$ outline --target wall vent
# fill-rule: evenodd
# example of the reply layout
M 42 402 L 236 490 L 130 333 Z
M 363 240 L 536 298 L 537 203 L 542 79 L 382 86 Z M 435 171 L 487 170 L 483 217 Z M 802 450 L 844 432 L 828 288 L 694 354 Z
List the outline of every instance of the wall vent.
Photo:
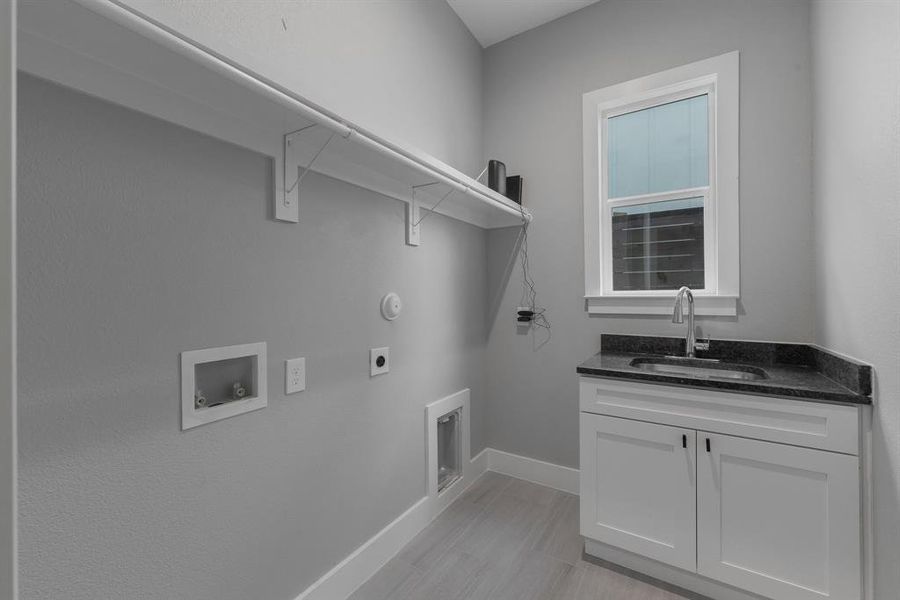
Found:
M 470 470 L 469 388 L 427 405 L 426 410 L 427 471 L 428 495 L 434 501 L 435 515 L 451 502 L 467 487 Z
M 460 422 L 462 409 L 458 409 L 437 418 L 437 451 L 438 493 L 442 492 L 460 479 L 462 475 L 460 435 L 461 431 Z

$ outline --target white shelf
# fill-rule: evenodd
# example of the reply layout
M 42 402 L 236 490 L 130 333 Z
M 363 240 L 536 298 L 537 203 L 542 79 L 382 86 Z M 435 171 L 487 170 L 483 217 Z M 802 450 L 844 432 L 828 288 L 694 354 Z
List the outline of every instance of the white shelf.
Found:
M 487 229 L 519 225 L 532 218 L 519 205 L 429 155 L 395 144 L 304 100 L 301 96 L 244 68 L 136 12 L 111 0 L 21 0 L 18 18 L 18 58 L 20 70 L 261 153 L 272 158 L 276 217 L 296 221 L 278 205 L 295 178 L 292 173 L 297 164 L 306 166 L 334 132 L 334 136 L 311 170 L 410 203 L 412 186 L 440 182 L 415 193 L 421 209 L 432 207 L 451 189 L 456 190 L 434 211 Z M 292 149 L 286 162 L 283 153 L 284 135 L 317 124 L 292 138 Z M 288 165 L 288 177 L 282 175 L 285 161 Z

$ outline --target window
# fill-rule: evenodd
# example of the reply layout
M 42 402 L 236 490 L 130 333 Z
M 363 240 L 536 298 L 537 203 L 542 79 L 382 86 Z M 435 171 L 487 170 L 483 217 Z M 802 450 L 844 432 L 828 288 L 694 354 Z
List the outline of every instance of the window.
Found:
M 591 313 L 664 314 L 670 311 L 673 293 L 684 284 L 694 290 L 698 314 L 735 315 L 739 281 L 738 176 L 738 56 L 736 52 L 584 94 L 585 266 L 587 307 Z

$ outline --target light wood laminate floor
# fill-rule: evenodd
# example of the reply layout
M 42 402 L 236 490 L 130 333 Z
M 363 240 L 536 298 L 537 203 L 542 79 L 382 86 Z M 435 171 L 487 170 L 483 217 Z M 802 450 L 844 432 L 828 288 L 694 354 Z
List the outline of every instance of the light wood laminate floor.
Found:
M 470 488 L 377 573 L 351 596 L 351 600 L 680 600 L 690 598 L 582 558 L 583 544 L 578 532 L 579 506 L 577 496 L 488 471 Z

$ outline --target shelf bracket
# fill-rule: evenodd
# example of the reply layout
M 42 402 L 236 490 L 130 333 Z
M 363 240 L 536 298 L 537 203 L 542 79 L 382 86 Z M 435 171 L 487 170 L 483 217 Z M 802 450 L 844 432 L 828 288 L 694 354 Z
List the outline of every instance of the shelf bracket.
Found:
M 415 193 L 415 187 L 413 187 L 413 192 L 411 200 L 407 203 L 406 210 L 406 244 L 410 246 L 420 246 L 420 234 L 419 203 Z
M 414 223 L 417 227 L 422 221 L 430 215 L 433 214 L 437 207 L 447 198 L 457 190 L 452 188 L 439 199 L 437 203 L 436 203 L 428 209 L 429 213 L 421 217 Z M 468 188 L 465 189 L 468 191 Z
M 430 187 L 442 183 L 438 181 L 434 181 L 428 183 L 411 186 L 411 201 L 407 204 L 406 217 L 406 244 L 412 246 L 418 246 L 420 243 L 420 230 L 419 225 L 425 217 L 420 217 L 420 204 L 416 195 L 417 191 L 421 188 Z M 432 210 L 446 198 L 454 190 L 452 190 L 441 198 L 430 210 Z
M 440 204 L 457 190 L 453 187 L 440 198 L 434 205 L 427 209 L 429 211 L 425 216 L 420 216 L 420 205 L 416 193 L 419 188 L 434 186 L 443 182 L 431 182 L 429 183 L 411 186 L 412 192 L 412 196 L 410 201 L 407 205 L 406 218 L 407 233 L 406 238 L 407 245 L 414 246 L 418 246 L 420 242 L 420 225 L 423 220 L 433 213 Z
M 275 216 L 276 220 L 299 223 L 299 213 L 300 193 L 302 181 L 312 168 L 317 160 L 335 137 L 336 132 L 332 132 L 328 139 L 319 149 L 307 165 L 302 165 L 296 157 L 292 144 L 294 139 L 302 133 L 312 128 L 319 126 L 319 124 L 313 124 L 288 133 L 282 136 L 282 154 L 281 161 L 275 160 Z

